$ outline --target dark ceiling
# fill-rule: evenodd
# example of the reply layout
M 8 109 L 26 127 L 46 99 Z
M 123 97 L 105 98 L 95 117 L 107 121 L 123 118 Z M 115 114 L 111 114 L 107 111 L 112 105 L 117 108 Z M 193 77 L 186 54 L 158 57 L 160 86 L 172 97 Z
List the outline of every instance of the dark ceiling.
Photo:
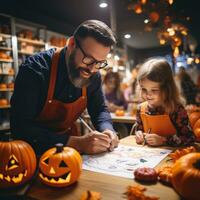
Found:
M 101 0 L 4 0 L 1 4 L 0 11 L 7 14 L 35 22 L 47 26 L 48 29 L 55 31 L 61 32 L 65 34 L 71 35 L 76 26 L 80 24 L 83 21 L 89 19 L 98 19 L 103 21 L 110 25 L 110 14 L 115 8 L 116 18 L 116 22 L 117 36 L 119 41 L 126 43 L 130 47 L 143 49 L 146 48 L 151 48 L 159 46 L 159 42 L 157 38 L 156 33 L 159 27 L 155 28 L 150 32 L 144 32 L 144 22 L 145 16 L 136 14 L 132 11 L 128 11 L 127 7 L 129 0 L 107 0 L 109 5 L 109 3 L 113 2 L 113 10 L 110 6 L 104 9 L 100 8 L 98 5 Z M 197 0 L 174 0 L 173 11 L 179 16 L 188 16 L 192 19 L 186 25 L 189 27 L 190 33 L 200 44 L 200 30 L 199 26 L 200 12 Z M 129 32 L 132 34 L 132 38 L 128 40 L 123 41 L 123 34 Z

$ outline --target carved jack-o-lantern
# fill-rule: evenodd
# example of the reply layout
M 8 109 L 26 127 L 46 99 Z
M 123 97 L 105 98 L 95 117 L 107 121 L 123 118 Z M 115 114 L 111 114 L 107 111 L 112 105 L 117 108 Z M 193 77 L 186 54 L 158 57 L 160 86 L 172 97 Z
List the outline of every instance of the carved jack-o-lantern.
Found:
M 9 141 L 9 138 L 8 141 L 0 141 L 0 188 L 4 188 L 13 187 L 20 185 L 28 181 L 33 175 L 35 171 L 36 167 L 36 156 L 34 151 L 30 145 L 24 141 L 18 140 Z
M 48 150 L 41 156 L 39 164 L 39 177 L 42 182 L 48 185 L 56 187 L 62 187 L 70 185 L 75 182 L 76 182 L 80 175 L 82 167 L 82 160 L 80 154 L 74 149 L 69 147 L 65 147 L 64 148 L 62 144 L 58 144 L 57 143 L 56 148 L 52 148 Z

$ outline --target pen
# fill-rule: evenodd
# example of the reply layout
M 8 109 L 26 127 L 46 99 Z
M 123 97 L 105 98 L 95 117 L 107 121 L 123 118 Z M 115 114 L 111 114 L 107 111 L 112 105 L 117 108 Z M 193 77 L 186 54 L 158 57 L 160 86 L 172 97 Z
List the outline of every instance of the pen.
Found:
M 144 139 L 143 146 L 145 146 L 146 142 L 145 136 L 143 134 L 143 141 Z M 149 128 L 147 134 L 150 134 L 151 132 L 151 128 Z
M 86 120 L 84 120 L 80 117 L 79 116 L 79 120 L 84 124 L 87 129 L 88 127 L 88 129 L 91 133 L 93 131 L 91 127 L 84 121 Z

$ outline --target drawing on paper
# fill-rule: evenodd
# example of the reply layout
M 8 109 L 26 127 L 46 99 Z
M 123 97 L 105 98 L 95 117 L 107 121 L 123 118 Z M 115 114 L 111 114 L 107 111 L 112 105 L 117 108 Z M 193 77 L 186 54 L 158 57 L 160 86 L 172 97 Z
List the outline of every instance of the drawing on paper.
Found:
M 156 148 L 134 147 L 132 146 L 120 145 L 112 152 L 108 152 L 96 155 L 83 155 L 83 169 L 108 174 L 129 178 L 133 178 L 134 177 L 133 173 L 136 168 L 141 167 L 155 167 L 162 160 L 171 152 L 171 150 Z

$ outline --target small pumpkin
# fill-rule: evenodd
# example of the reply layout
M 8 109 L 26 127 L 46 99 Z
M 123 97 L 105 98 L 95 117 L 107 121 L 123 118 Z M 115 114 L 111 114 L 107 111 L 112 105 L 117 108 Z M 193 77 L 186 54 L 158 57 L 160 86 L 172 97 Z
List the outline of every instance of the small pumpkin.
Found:
M 7 84 L 7 87 L 11 89 L 14 89 L 14 84 L 15 83 L 11 82 Z
M 5 141 L 0 141 L 0 188 L 4 188 L 15 187 L 23 184 L 32 178 L 36 169 L 36 156 L 34 151 L 31 146 L 27 143 L 21 140 L 15 140 L 11 141 L 10 136 L 11 135 L 7 133 Z
M 14 73 L 14 69 L 12 68 L 10 68 L 8 72 L 9 75 L 13 75 Z
M 194 200 L 199 200 L 200 194 L 200 153 L 191 153 L 182 157 L 178 160 L 177 160 L 173 166 L 172 171 L 172 182 L 173 186 L 177 192 L 185 198 L 187 199 Z
M 125 111 L 123 110 L 119 110 L 119 109 L 115 111 L 115 115 L 118 116 L 124 116 L 125 115 Z
M 7 89 L 7 85 L 4 83 L 0 83 L 0 89 Z
M 7 99 L 3 98 L 1 99 L 0 100 L 0 106 L 5 106 L 9 105 L 9 101 Z
M 70 185 L 77 181 L 81 173 L 82 167 L 82 159 L 80 155 L 75 149 L 68 147 L 63 147 L 63 144 L 58 143 L 60 144 L 56 144 L 56 147 L 50 149 L 45 152 L 41 157 L 39 163 L 39 177 L 42 182 L 50 186 L 58 187 L 62 187 Z
M 146 167 L 140 167 L 136 169 L 135 168 L 134 175 L 135 179 L 139 181 L 148 182 L 156 182 L 157 180 L 158 175 L 155 169 L 154 168 Z

